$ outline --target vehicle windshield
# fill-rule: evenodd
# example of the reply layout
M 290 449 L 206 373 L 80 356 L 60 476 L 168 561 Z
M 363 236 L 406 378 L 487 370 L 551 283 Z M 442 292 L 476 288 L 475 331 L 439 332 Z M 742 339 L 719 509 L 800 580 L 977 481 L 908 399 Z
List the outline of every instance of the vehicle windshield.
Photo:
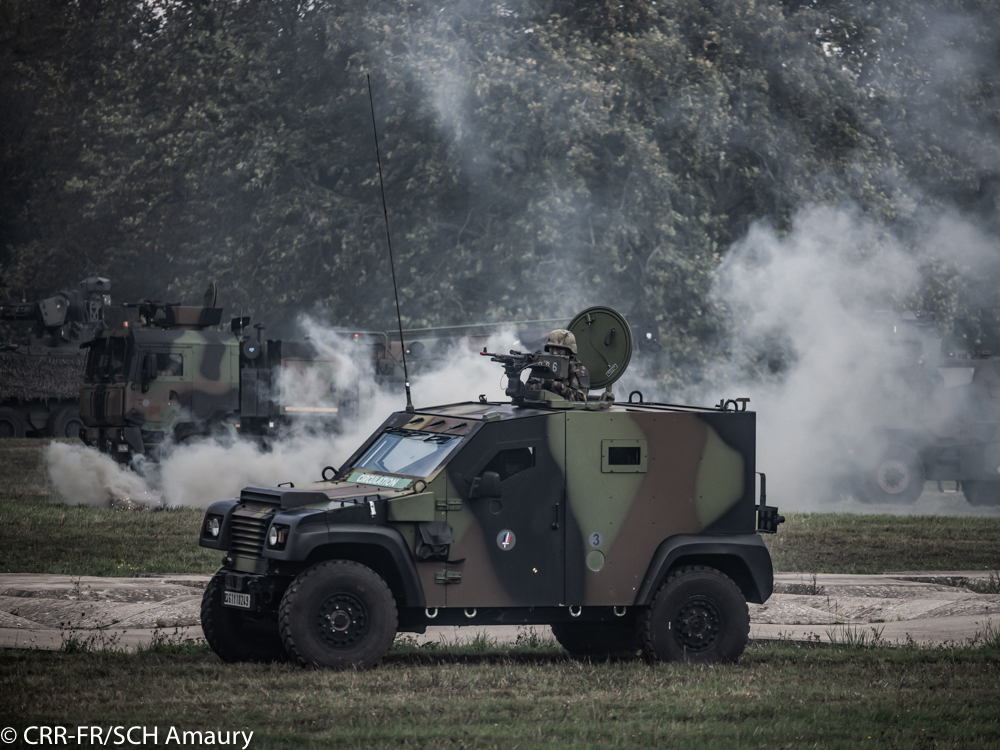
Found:
M 110 382 L 118 375 L 124 375 L 125 366 L 127 359 L 128 342 L 125 338 L 114 336 L 109 337 L 102 337 L 95 339 L 88 354 L 85 377 L 88 382 Z
M 425 477 L 439 467 L 445 459 L 461 442 L 461 437 L 399 429 L 390 429 L 385 432 L 352 468 L 413 476 Z

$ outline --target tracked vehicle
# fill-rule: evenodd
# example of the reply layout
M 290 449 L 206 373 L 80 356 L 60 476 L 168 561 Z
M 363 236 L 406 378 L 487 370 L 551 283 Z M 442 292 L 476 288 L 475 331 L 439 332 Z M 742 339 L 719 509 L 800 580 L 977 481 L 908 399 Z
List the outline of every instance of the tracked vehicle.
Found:
M 631 355 L 631 333 L 622 316 L 607 308 L 590 308 L 570 323 L 595 391 L 586 402 L 568 402 L 547 391 L 529 389 L 520 375 L 560 366 L 549 353 L 497 355 L 507 371 L 509 402 L 480 401 L 394 412 L 339 469 L 326 467 L 321 482 L 295 487 L 245 488 L 238 497 L 214 503 L 206 512 L 199 544 L 224 552 L 223 566 L 207 586 L 202 605 L 202 626 L 210 646 L 224 661 L 291 659 L 305 666 L 366 669 L 380 662 L 398 632 L 422 632 L 433 625 L 550 624 L 559 642 L 574 655 L 598 657 L 644 654 L 647 659 L 716 662 L 737 660 L 749 639 L 748 602 L 766 602 L 773 589 L 772 565 L 760 533 L 773 533 L 783 518 L 755 493 L 755 414 L 733 399 L 713 408 L 647 403 L 634 391 L 626 403 L 616 403 L 610 387 L 625 370 Z

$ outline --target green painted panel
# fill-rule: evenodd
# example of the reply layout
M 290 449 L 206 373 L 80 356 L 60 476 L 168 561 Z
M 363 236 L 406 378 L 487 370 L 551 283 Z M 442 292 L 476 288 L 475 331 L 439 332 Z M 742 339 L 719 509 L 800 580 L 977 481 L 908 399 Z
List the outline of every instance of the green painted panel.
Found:
M 696 479 L 696 509 L 699 521 L 705 527 L 717 520 L 729 510 L 744 494 L 744 458 L 738 451 L 727 445 L 713 428 L 709 427 Z
M 435 494 L 430 491 L 417 494 L 404 496 L 391 500 L 389 504 L 390 519 L 394 521 L 419 522 L 436 520 L 435 509 Z

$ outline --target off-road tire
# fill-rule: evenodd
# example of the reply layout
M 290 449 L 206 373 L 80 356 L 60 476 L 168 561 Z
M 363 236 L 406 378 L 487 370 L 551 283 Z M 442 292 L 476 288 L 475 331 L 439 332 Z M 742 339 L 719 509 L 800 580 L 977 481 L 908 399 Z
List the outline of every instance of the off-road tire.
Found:
M 391 592 L 381 577 L 368 567 L 353 561 L 334 560 L 318 563 L 299 574 L 285 592 L 279 611 L 279 628 L 286 651 L 298 663 L 303 666 L 343 669 L 367 669 L 376 667 L 392 644 L 397 630 L 397 608 Z
M 574 657 L 604 660 L 622 660 L 635 658 L 641 646 L 634 622 L 609 623 L 567 622 L 552 623 L 552 632 L 558 643 Z
M 717 570 L 704 566 L 688 566 L 673 571 L 662 585 L 640 621 L 640 632 L 644 657 L 651 663 L 671 661 L 707 664 L 737 661 L 749 640 L 749 615 L 746 601 L 741 591 L 729 577 Z
M 55 438 L 79 438 L 84 425 L 77 405 L 68 405 L 59 409 L 50 416 L 47 427 L 47 432 Z
M 17 411 L 6 407 L 0 407 L 0 438 L 21 438 L 25 437 L 27 427 L 25 418 Z
M 969 504 L 975 506 L 995 506 L 1000 505 L 1000 482 L 996 481 L 966 480 L 961 481 L 962 490 Z
M 913 504 L 920 496 L 924 490 L 925 474 L 922 460 L 916 451 L 906 445 L 892 445 L 883 451 L 877 462 L 865 469 L 861 478 L 860 499 L 865 502 Z
M 278 633 L 277 622 L 255 619 L 235 609 L 224 607 L 221 602 L 224 588 L 224 572 L 218 572 L 210 581 L 204 593 L 201 606 L 201 624 L 206 640 L 211 648 L 223 661 L 231 663 L 246 662 L 272 662 L 289 660 Z

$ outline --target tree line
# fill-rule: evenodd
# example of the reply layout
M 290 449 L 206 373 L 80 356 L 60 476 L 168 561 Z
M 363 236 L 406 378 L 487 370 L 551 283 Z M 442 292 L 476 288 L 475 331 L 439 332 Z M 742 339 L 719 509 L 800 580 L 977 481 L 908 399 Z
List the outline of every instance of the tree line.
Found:
M 0 9 L 0 283 L 9 293 L 68 288 L 92 272 L 112 277 L 117 301 L 153 298 L 195 302 L 208 279 L 217 281 L 228 309 L 282 326 L 305 310 L 337 325 L 387 329 L 394 315 L 368 84 L 370 76 L 404 325 L 412 327 L 572 315 L 583 304 L 609 304 L 635 319 L 655 320 L 673 372 L 692 378 L 723 351 L 729 316 L 710 294 L 713 275 L 728 247 L 761 219 L 783 232 L 805 205 L 848 204 L 916 247 L 925 210 L 953 210 L 990 238 L 1000 235 L 997 208 L 1000 179 L 1000 8 L 994 0 L 871 3 L 846 0 L 505 0 L 501 2 L 379 0 L 366 4 L 313 0 L 7 0 Z M 1000 324 L 995 275 L 973 274 L 945 256 L 926 261 L 923 282 L 890 305 L 928 310 L 972 346 L 990 345 Z

